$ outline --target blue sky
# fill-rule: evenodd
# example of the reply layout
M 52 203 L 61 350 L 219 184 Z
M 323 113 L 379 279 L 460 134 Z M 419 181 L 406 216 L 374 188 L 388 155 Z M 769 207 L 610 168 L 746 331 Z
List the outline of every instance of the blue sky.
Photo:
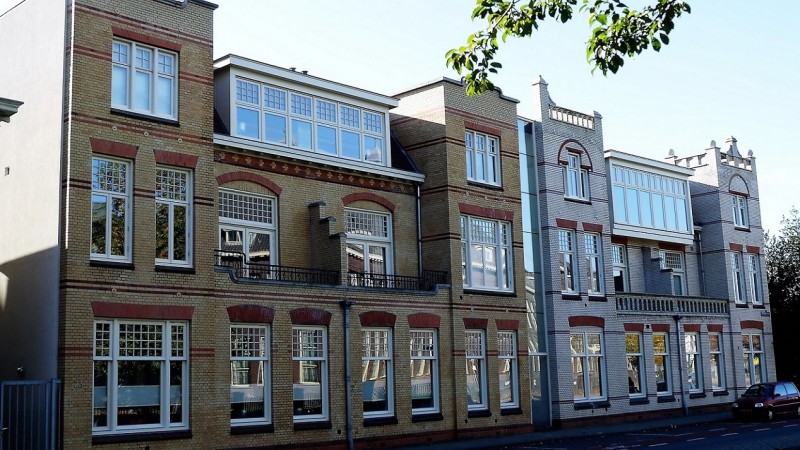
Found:
M 800 1 L 784 0 L 760 3 L 740 0 L 692 0 L 693 13 L 678 20 L 669 45 L 628 61 L 618 74 L 605 77 L 592 71 L 585 58 L 585 43 L 590 31 L 584 15 L 567 24 L 545 23 L 532 38 L 511 40 L 498 53 L 504 68 L 493 79 L 506 95 L 519 99 L 518 113 L 532 117 L 532 83 L 541 75 L 549 84 L 550 95 L 561 106 L 588 113 L 599 111 L 603 117 L 605 147 L 661 160 L 673 148 L 680 157 L 701 152 L 714 139 L 721 148 L 728 137 L 734 136 L 743 155 L 751 148 L 757 160 L 763 227 L 777 232 L 780 220 L 794 206 L 800 206 L 800 148 L 792 131 L 798 128 L 800 65 Z M 467 0 L 404 0 L 310 1 L 218 0 L 219 8 L 215 14 L 215 58 L 232 53 L 283 67 L 295 67 L 321 77 L 389 95 L 443 76 L 459 77 L 445 66 L 445 51 L 464 44 L 468 34 L 482 27 L 469 19 L 475 2 Z

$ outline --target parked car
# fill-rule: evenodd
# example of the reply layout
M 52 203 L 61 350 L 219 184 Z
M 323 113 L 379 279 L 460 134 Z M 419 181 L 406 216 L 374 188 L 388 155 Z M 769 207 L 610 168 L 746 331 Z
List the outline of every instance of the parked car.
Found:
M 788 413 L 800 416 L 800 394 L 794 383 L 779 381 L 778 382 L 758 383 L 749 387 L 744 393 L 732 406 L 733 415 L 736 419 L 749 417 L 770 420 L 777 414 Z

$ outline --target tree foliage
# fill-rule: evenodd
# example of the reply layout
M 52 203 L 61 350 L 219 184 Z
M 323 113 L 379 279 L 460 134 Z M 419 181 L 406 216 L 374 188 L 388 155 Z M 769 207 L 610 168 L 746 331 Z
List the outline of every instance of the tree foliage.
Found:
M 447 65 L 463 75 L 469 94 L 479 94 L 494 88 L 489 76 L 501 68 L 501 64 L 493 60 L 500 45 L 498 38 L 504 43 L 508 37 L 529 37 L 545 20 L 552 19 L 563 23 L 572 19 L 576 10 L 589 12 L 589 24 L 592 29 L 587 44 L 587 60 L 605 75 L 609 72 L 615 73 L 623 66 L 625 57 L 632 57 L 651 47 L 656 51 L 669 42 L 669 33 L 674 29 L 674 20 L 683 14 L 691 12 L 689 4 L 682 0 L 647 0 L 654 2 L 637 10 L 630 8 L 619 0 L 476 0 L 477 4 L 472 13 L 472 19 L 486 20 L 486 28 L 470 35 L 465 46 L 446 52 Z
M 793 207 L 788 216 L 784 216 L 781 221 L 781 228 L 776 235 L 767 233 L 765 246 L 768 284 L 771 308 L 778 376 L 789 379 L 800 374 L 800 358 L 794 345 L 797 324 L 800 323 L 800 213 Z

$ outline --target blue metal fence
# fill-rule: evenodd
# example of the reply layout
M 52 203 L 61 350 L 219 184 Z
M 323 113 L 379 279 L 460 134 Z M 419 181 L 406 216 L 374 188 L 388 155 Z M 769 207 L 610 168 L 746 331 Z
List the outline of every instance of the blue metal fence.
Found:
M 0 450 L 57 450 L 61 448 L 61 418 L 62 386 L 60 380 L 54 379 L 46 381 L 8 381 L 0 382 L 0 444 Z

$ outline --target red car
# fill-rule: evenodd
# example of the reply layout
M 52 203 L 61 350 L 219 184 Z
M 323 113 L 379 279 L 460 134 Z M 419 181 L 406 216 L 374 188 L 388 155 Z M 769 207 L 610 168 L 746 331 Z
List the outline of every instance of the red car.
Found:
M 793 382 L 782 382 L 757 383 L 749 387 L 744 393 L 732 406 L 732 411 L 735 418 L 751 417 L 772 420 L 775 414 L 788 413 L 800 416 L 800 394 Z

